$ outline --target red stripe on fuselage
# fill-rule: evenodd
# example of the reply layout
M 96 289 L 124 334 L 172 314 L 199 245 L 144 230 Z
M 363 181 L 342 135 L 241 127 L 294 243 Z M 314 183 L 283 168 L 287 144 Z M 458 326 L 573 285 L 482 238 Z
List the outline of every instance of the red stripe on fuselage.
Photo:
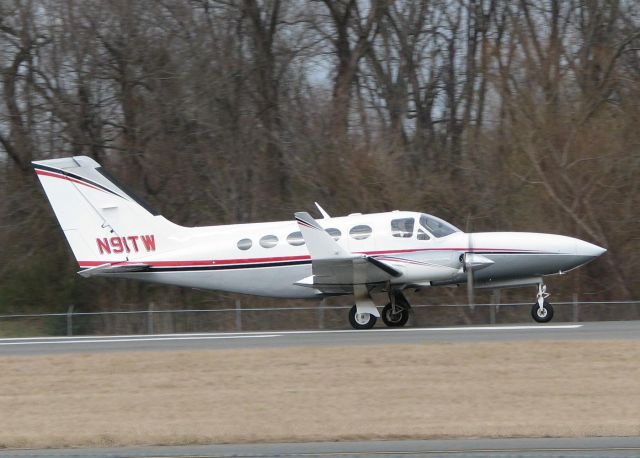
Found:
M 393 250 L 372 251 L 362 252 L 354 252 L 360 254 L 374 255 L 400 253 L 417 252 L 432 251 L 453 251 L 476 252 L 512 252 L 535 253 L 542 253 L 538 250 L 530 250 L 507 248 L 479 248 L 457 247 L 451 247 L 447 248 L 433 248 L 415 249 Z
M 116 261 L 111 264 L 118 265 L 138 264 L 143 263 L 153 267 L 192 267 L 203 266 L 226 265 L 237 265 L 263 263 L 275 263 L 280 262 L 310 260 L 310 256 L 305 255 L 293 256 L 254 258 L 231 259 L 215 260 L 191 260 L 159 261 L 146 261 L 142 260 L 132 261 Z M 384 254 L 417 252 L 436 251 L 469 251 L 467 248 L 430 248 L 427 249 L 387 250 L 363 252 L 356 252 L 356 254 L 377 255 Z M 534 250 L 479 248 L 475 248 L 470 251 L 477 252 L 498 251 L 510 252 L 519 251 L 524 254 L 531 253 L 539 253 L 539 251 Z M 107 261 L 79 261 L 80 267 L 93 267 L 105 264 Z

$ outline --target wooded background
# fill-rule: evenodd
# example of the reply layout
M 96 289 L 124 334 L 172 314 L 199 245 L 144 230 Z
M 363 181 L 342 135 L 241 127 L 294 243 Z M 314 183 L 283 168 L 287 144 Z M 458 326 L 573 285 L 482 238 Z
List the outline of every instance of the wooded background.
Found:
M 173 221 L 186 226 L 291 219 L 294 211 L 311 210 L 317 200 L 333 215 L 401 209 L 430 212 L 468 230 L 516 230 L 558 233 L 583 239 L 608 248 L 606 256 L 552 284 L 553 299 L 630 299 L 639 297 L 640 239 L 640 5 L 637 1 L 593 0 L 427 0 L 423 1 L 359 0 L 193 0 L 189 1 L 1 0 L 0 13 L 0 313 L 65 310 L 70 303 L 78 310 L 145 308 L 151 300 L 157 308 L 220 306 L 229 296 L 118 280 L 82 279 L 75 275 L 77 268 L 29 161 L 71 155 L 91 155 Z M 442 288 L 422 292 L 421 302 L 465 301 L 465 292 Z M 242 298 L 245 304 L 266 303 L 260 299 Z M 523 296 L 534 301 L 533 289 Z

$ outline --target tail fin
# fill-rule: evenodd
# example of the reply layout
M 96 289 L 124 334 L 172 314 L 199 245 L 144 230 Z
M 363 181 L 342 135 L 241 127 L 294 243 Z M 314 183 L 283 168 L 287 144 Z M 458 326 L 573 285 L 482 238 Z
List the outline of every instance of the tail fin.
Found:
M 109 263 L 128 261 L 143 258 L 158 251 L 167 249 L 167 235 L 181 228 L 175 225 L 153 211 L 105 172 L 97 162 L 87 156 L 77 156 L 64 158 L 38 161 L 32 163 L 70 246 L 80 266 L 86 268 Z

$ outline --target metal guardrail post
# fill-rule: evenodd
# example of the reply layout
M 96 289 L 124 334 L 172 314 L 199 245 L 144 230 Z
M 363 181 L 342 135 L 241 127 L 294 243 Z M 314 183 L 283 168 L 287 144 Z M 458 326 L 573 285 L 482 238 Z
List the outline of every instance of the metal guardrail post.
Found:
M 495 324 L 496 322 L 496 315 L 498 304 L 500 304 L 501 295 L 499 289 L 495 289 L 493 290 L 492 299 L 492 304 L 489 308 L 490 318 L 490 324 Z
M 238 331 L 242 331 L 242 314 L 241 303 L 239 299 L 238 298 L 235 302 L 235 322 L 236 330 Z
M 29 313 L 0 315 L 0 324 L 6 320 L 36 318 L 41 319 L 55 319 L 59 323 L 64 324 L 59 320 L 66 320 L 66 335 L 71 336 L 75 333 L 73 321 L 75 317 L 113 316 L 127 318 L 124 322 L 128 328 L 144 333 L 145 329 L 150 335 L 155 333 L 155 317 L 169 314 L 174 317 L 181 314 L 206 313 L 224 314 L 225 318 L 224 322 L 230 324 L 231 317 L 225 314 L 235 313 L 236 329 L 243 331 L 242 312 L 282 312 L 303 311 L 307 313 L 316 314 L 317 326 L 323 330 L 333 323 L 328 323 L 326 316 L 327 310 L 345 313 L 350 309 L 349 305 L 343 306 L 339 305 L 329 306 L 326 302 L 296 307 L 242 307 L 238 299 L 235 304 L 235 308 L 227 306 L 219 309 L 202 309 L 156 310 L 153 302 L 149 303 L 147 310 L 124 310 L 91 312 L 75 311 L 74 305 L 69 305 L 67 310 L 54 313 Z M 580 308 L 587 305 L 599 308 L 610 305 L 631 307 L 635 314 L 640 308 L 640 300 L 596 301 L 579 300 L 579 294 L 573 294 L 570 301 L 558 301 L 553 303 L 561 309 L 571 310 L 571 317 L 565 315 L 567 319 L 571 319 L 575 322 L 581 322 Z M 489 307 L 489 320 L 497 322 L 497 316 L 501 308 L 516 306 L 531 306 L 530 302 L 512 302 L 502 303 L 499 294 L 494 294 L 491 303 L 475 304 L 475 307 Z M 598 318 L 608 320 L 615 319 L 620 315 L 593 317 L 591 315 L 587 318 L 594 320 Z M 468 307 L 463 304 L 440 304 L 439 307 Z M 158 323 L 159 331 L 165 331 L 166 321 L 161 319 Z M 410 312 L 410 325 L 415 324 L 414 312 Z M 415 309 L 432 306 L 426 304 L 414 304 Z M 172 332 L 179 332 L 174 321 Z M 505 321 L 514 321 L 510 315 Z M 470 318 L 465 315 L 465 319 L 471 324 Z M 618 319 L 629 319 L 628 315 Z M 524 320 L 527 315 L 521 315 Z M 64 330 L 57 330 L 63 334 Z M 599 312 L 605 314 L 606 310 Z
M 318 314 L 318 329 L 324 329 L 324 319 L 325 305 L 325 301 L 326 300 L 322 299 L 318 307 L 317 316 Z
M 69 305 L 66 318 L 67 336 L 72 336 L 73 334 L 73 326 L 72 319 L 73 315 L 74 305 Z
M 154 334 L 154 313 L 153 315 L 154 307 L 154 303 L 150 302 L 148 307 L 147 316 L 147 333 L 150 334 Z

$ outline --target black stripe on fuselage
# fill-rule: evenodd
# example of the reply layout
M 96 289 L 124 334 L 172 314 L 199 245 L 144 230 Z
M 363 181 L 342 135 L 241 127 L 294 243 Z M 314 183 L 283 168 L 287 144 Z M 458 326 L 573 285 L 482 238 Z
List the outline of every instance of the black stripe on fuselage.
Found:
M 242 269 L 264 268 L 275 267 L 280 267 L 302 265 L 310 264 L 311 260 L 303 260 L 299 261 L 292 261 L 269 263 L 239 264 L 226 265 L 196 266 L 179 266 L 157 267 L 151 266 L 142 272 L 148 273 L 167 272 L 182 272 L 205 271 L 235 270 Z
M 57 173 L 82 182 L 94 187 L 96 187 L 104 191 L 112 194 L 121 198 L 125 198 L 124 197 L 108 188 L 100 184 L 80 176 L 64 170 L 38 164 L 33 164 L 34 169 L 38 169 L 54 173 Z

